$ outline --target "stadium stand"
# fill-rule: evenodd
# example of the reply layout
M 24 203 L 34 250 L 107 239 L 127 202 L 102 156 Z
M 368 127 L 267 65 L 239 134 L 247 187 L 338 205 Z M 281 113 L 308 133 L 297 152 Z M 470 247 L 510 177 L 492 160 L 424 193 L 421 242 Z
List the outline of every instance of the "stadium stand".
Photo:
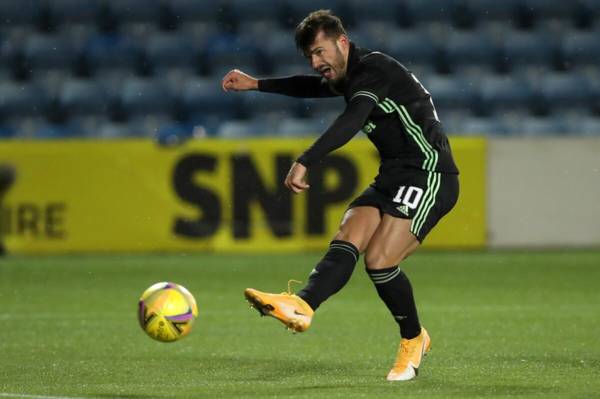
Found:
M 258 0 L 88 0 L 62 0 L 42 1 L 4 0 L 0 2 L 0 137 L 93 137 L 156 136 L 165 143 L 179 143 L 199 129 L 212 136 L 237 137 L 258 134 L 304 135 L 320 133 L 342 108 L 343 101 L 290 99 L 276 96 L 223 94 L 220 88 L 221 76 L 234 66 L 259 76 L 311 73 L 306 61 L 293 46 L 293 27 L 311 10 L 324 7 L 334 9 L 345 21 L 351 39 L 364 46 L 389 53 L 414 71 L 430 92 L 448 131 L 453 134 L 524 135 L 551 134 L 600 134 L 600 2 L 593 0 L 567 2 L 560 0 L 330 0 L 282 1 Z

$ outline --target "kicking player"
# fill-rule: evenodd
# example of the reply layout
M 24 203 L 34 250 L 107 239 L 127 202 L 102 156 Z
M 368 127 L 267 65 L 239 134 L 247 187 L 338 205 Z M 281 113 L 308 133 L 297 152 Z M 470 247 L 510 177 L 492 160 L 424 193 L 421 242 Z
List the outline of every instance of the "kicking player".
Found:
M 246 299 L 263 314 L 273 316 L 295 331 L 302 332 L 309 328 L 314 312 L 328 298 L 340 290 L 348 281 L 362 252 L 366 269 L 380 297 L 400 327 L 401 338 L 396 360 L 386 379 L 391 381 L 409 380 L 415 377 L 423 357 L 429 350 L 431 341 L 427 332 L 420 324 L 410 282 L 398 264 L 418 248 L 428 233 L 455 205 L 459 193 L 458 170 L 453 160 L 449 143 L 438 118 L 430 95 L 413 74 L 396 60 L 386 54 L 357 47 L 349 39 L 339 18 L 327 10 L 318 10 L 308 15 L 295 29 L 295 42 L 319 76 L 297 76 L 269 79 L 257 79 L 238 70 L 232 70 L 223 78 L 222 86 L 225 91 L 257 90 L 297 97 L 320 97 L 345 96 L 346 108 L 327 130 L 293 163 L 284 183 L 293 193 L 300 193 L 309 188 L 305 180 L 307 169 L 316 164 L 328 153 L 344 145 L 359 131 L 363 130 L 376 147 L 381 158 L 379 172 L 370 186 L 350 204 L 326 253 L 310 275 L 307 285 L 296 294 L 271 294 L 248 288 L 245 292 Z

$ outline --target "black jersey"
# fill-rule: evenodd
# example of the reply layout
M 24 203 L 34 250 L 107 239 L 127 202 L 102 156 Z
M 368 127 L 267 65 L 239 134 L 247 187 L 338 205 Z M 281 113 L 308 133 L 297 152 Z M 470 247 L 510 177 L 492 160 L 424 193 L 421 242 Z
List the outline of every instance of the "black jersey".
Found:
M 385 54 L 357 47 L 351 42 L 347 69 L 345 78 L 334 86 L 330 86 L 327 81 L 319 76 L 299 76 L 275 79 L 264 79 L 259 81 L 259 90 L 301 97 L 321 97 L 343 95 L 347 104 L 346 109 L 327 131 L 297 160 L 306 165 L 316 162 L 327 153 L 344 144 L 361 130 L 366 134 L 376 147 L 381 157 L 382 165 L 393 168 L 412 168 L 441 173 L 459 173 L 453 160 L 449 143 L 438 118 L 430 95 L 414 75 L 395 59 Z

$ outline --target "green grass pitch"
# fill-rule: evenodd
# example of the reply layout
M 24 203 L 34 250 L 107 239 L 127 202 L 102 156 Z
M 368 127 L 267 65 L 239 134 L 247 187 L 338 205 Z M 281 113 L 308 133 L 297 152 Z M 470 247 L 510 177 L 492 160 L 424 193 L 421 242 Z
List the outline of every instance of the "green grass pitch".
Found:
M 316 314 L 310 331 L 293 336 L 275 319 L 261 317 L 244 302 L 243 291 L 247 286 L 269 291 L 285 291 L 288 278 L 304 280 L 320 255 L 128 255 L 43 257 L 9 257 L 0 260 L 0 398 L 300 398 L 600 398 L 600 251 L 544 252 L 441 253 L 421 252 L 408 259 L 403 267 L 412 280 L 422 321 L 432 336 L 432 350 L 422 366 L 417 380 L 406 383 L 388 383 L 384 378 L 393 361 L 398 343 L 397 327 L 376 294 L 360 263 L 347 287 L 323 305 Z M 144 289 L 156 281 L 172 280 L 184 285 L 196 296 L 200 314 L 191 335 L 178 342 L 167 344 L 152 341 L 139 329 L 136 318 L 137 300 Z

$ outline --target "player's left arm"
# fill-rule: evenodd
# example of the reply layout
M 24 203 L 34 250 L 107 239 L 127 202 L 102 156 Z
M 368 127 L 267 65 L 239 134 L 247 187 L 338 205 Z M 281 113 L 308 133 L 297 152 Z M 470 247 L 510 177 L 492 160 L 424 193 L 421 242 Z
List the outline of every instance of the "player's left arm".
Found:
M 298 158 L 298 162 L 307 167 L 324 157 L 328 153 L 346 144 L 364 125 L 373 108 L 387 95 L 389 84 L 384 72 L 375 62 L 364 65 L 364 69 L 360 75 L 352 77 L 347 93 L 348 103 L 344 111 L 324 134 L 307 150 Z
M 326 154 L 346 144 L 363 126 L 375 104 L 373 101 L 365 97 L 352 99 L 345 110 L 323 134 L 316 140 L 314 144 L 301 155 L 292 165 L 284 182 L 285 186 L 295 193 L 299 193 L 309 188 L 309 186 L 305 181 L 305 177 L 309 166 L 323 158 Z

